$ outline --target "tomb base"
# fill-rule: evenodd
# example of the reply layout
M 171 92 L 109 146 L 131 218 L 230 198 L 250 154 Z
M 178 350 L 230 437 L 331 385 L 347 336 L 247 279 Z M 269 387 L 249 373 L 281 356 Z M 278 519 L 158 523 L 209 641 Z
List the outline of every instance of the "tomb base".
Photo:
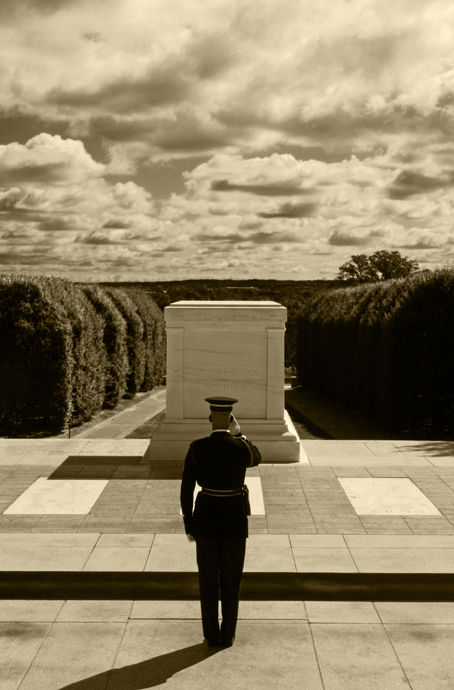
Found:
M 257 446 L 262 456 L 262 463 L 294 463 L 300 461 L 300 442 L 287 411 L 285 411 L 283 420 L 262 420 L 258 419 L 244 420 L 238 420 L 242 431 L 252 443 Z M 190 442 L 211 434 L 211 425 L 208 420 L 192 419 L 173 419 L 165 417 L 156 431 L 143 458 L 142 462 L 183 462 L 186 456 Z

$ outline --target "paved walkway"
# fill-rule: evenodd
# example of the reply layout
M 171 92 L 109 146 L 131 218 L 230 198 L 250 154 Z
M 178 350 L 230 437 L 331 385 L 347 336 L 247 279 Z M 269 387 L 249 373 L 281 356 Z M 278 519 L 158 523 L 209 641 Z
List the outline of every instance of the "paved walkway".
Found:
M 92 428 L 86 430 L 79 433 L 77 429 L 72 431 L 75 432 L 78 439 L 84 438 L 97 439 L 108 439 L 112 438 L 121 439 L 127 437 L 130 433 L 143 425 L 165 409 L 166 391 L 161 390 L 155 394 L 152 393 L 142 401 L 131 405 L 125 410 L 111 417 Z
M 0 674 L 2 690 L 128 690 L 161 686 L 180 688 L 299 688 L 333 690 L 378 689 L 451 690 L 454 667 L 454 443 L 376 440 L 302 440 L 302 462 L 292 465 L 262 465 L 247 472 L 253 501 L 237 640 L 232 648 L 209 650 L 202 646 L 199 604 L 195 599 L 196 567 L 194 545 L 186 541 L 179 509 L 179 492 L 182 464 L 143 463 L 147 440 L 124 438 L 163 409 L 166 399 L 161 393 L 71 439 L 14 440 L 0 439 Z M 129 596 L 115 591 L 116 576 L 143 581 Z M 384 590 L 373 600 L 368 600 L 368 582 L 373 581 Z M 415 591 L 428 591 L 427 601 L 409 601 L 422 596 Z M 353 601 L 340 601 L 351 591 Z
M 236 642 L 230 649 L 207 649 L 201 643 L 201 624 L 197 602 L 113 601 L 4 601 L 0 610 L 2 645 L 0 668 L 3 690 L 126 690 L 161 687 L 185 690 L 189 688 L 231 690 L 291 688 L 305 690 L 451 690 L 454 673 L 453 641 L 454 633 L 454 604 L 365 602 L 241 602 Z

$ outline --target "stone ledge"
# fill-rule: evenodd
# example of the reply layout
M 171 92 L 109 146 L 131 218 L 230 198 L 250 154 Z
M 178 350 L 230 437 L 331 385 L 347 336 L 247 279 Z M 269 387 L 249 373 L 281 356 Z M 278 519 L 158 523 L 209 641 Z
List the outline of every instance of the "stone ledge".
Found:
M 242 575 L 241 600 L 258 601 L 375 601 L 424 602 L 435 601 L 454 602 L 454 574 L 322 573 L 261 573 L 249 572 Z M 56 572 L 0 572 L 0 599 L 67 600 L 198 600 L 199 596 L 198 574 L 169 572 L 153 573 L 134 573 L 102 572 L 90 573 Z

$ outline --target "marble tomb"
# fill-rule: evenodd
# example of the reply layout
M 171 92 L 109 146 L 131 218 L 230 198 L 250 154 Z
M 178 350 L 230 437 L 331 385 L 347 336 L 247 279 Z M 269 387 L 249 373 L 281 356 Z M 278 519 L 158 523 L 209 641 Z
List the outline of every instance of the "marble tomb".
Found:
M 223 395 L 239 399 L 233 410 L 243 432 L 260 448 L 264 462 L 275 463 L 298 462 L 300 457 L 300 442 L 289 417 L 284 408 L 284 338 L 287 309 L 280 304 L 270 301 L 179 301 L 165 308 L 167 339 L 166 415 L 153 437 L 144 458 L 153 461 L 182 461 L 191 441 L 210 434 L 209 407 L 205 400 L 208 396 Z

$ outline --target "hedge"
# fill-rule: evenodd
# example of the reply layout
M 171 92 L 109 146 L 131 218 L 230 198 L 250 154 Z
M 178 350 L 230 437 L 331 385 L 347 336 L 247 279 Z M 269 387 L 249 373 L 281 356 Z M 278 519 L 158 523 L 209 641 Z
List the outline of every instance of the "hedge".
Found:
M 54 431 L 86 421 L 103 407 L 106 374 L 106 354 L 103 339 L 104 323 L 84 294 L 68 281 L 56 278 L 12 275 L 0 278 L 0 434 L 49 429 Z
M 128 294 L 123 290 L 112 288 L 105 290 L 94 284 L 77 287 L 68 280 L 42 276 L 0 275 L 0 435 L 23 434 L 35 432 L 54 433 L 88 420 L 104 407 L 114 407 L 127 391 L 131 395 L 141 391 L 147 391 L 163 381 L 165 364 L 165 332 L 162 312 L 145 292 L 136 290 Z
M 137 312 L 137 308 L 133 300 L 127 295 L 125 291 L 117 288 L 105 287 L 104 290 L 114 303 L 120 313 L 126 321 L 127 329 L 127 340 L 128 362 L 129 362 L 126 389 L 128 394 L 132 396 L 141 390 L 142 385 L 144 381 L 146 364 L 145 327 L 142 319 Z
M 396 433 L 412 434 L 416 438 L 454 438 L 454 356 L 454 272 L 446 269 L 428 273 L 421 273 L 408 278 L 331 291 L 320 295 L 303 306 L 297 317 L 297 364 L 300 381 L 345 405 L 361 409 L 388 425 Z
M 389 401 L 389 415 L 399 417 L 403 429 L 411 431 L 420 430 L 425 438 L 454 438 L 454 279 L 454 271 L 442 270 L 432 274 L 424 274 L 418 279 L 408 281 L 398 309 L 391 313 L 383 333 L 383 355 L 387 364 L 386 379 L 391 382 L 398 375 L 399 386 L 393 386 L 393 395 L 391 399 L 384 388 L 383 394 Z
M 101 410 L 103 406 L 106 381 L 107 357 L 106 349 L 103 341 L 104 329 L 104 321 L 84 294 L 68 280 L 53 279 L 55 296 L 63 305 L 66 310 L 73 331 L 73 355 L 75 362 L 72 379 L 73 397 L 72 425 L 76 426 L 88 420 L 95 414 Z
M 81 289 L 104 320 L 104 329 L 103 340 L 107 355 L 106 380 L 103 407 L 112 409 L 126 393 L 129 366 L 127 336 L 127 323 L 110 297 L 97 284 L 80 285 Z
M 160 384 L 164 381 L 166 358 L 166 347 L 165 324 L 162 312 L 156 304 L 143 289 L 128 289 L 127 294 L 136 306 L 138 314 L 142 320 L 144 328 L 145 365 L 144 378 L 140 390 L 143 391 L 149 391 L 155 386 Z

